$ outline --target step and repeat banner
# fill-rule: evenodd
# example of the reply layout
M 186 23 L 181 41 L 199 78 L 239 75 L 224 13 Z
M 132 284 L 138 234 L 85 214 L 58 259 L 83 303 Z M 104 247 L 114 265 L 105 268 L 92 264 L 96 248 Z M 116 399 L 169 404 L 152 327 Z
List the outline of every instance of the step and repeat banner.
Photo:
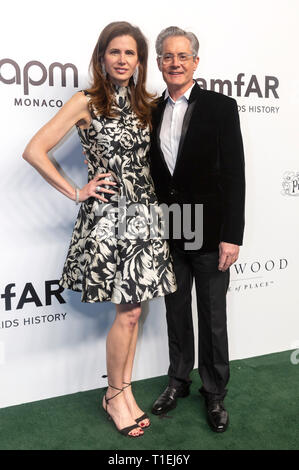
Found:
M 108 303 L 82 304 L 80 293 L 60 290 L 58 284 L 78 209 L 74 203 L 50 187 L 21 156 L 26 144 L 35 132 L 54 115 L 73 94 L 89 85 L 88 66 L 93 49 L 102 28 L 112 21 L 125 20 L 139 26 L 148 39 L 150 48 L 148 80 L 148 90 L 160 94 L 165 86 L 156 64 L 154 44 L 160 30 L 173 24 L 196 33 L 200 42 L 200 63 L 195 76 L 201 86 L 234 97 L 238 103 L 246 157 L 247 192 L 245 237 L 239 260 L 231 269 L 231 280 L 228 295 L 228 318 L 230 359 L 237 359 L 297 348 L 299 344 L 298 286 L 299 172 L 298 116 L 299 94 L 298 79 L 299 5 L 297 0 L 231 0 L 191 1 L 186 5 L 178 0 L 146 3 L 135 0 L 114 0 L 113 4 L 92 0 L 85 6 L 80 1 L 54 0 L 48 4 L 32 0 L 26 2 L 11 0 L 2 9 L 0 61 L 1 133 L 1 213 L 0 236 L 1 245 L 0 302 L 0 407 L 102 387 L 107 384 L 100 376 L 105 373 L 105 339 L 114 318 L 115 305 Z M 134 371 L 134 380 L 167 374 L 168 349 L 164 301 L 160 298 L 144 304 Z M 74 128 L 50 154 L 52 160 L 66 178 L 80 186 L 86 184 L 87 174 L 77 133 Z M 197 336 L 196 300 L 194 296 L 194 328 Z

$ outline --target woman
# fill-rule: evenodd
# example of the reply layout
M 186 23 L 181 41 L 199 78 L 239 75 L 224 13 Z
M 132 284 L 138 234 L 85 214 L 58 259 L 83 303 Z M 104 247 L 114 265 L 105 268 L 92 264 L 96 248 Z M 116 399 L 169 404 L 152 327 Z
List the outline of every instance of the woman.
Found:
M 120 433 L 133 437 L 142 436 L 143 429 L 150 425 L 149 419 L 136 403 L 131 386 L 131 378 L 138 331 L 138 320 L 141 312 L 140 301 L 174 292 L 176 287 L 167 243 L 156 229 L 154 239 L 150 227 L 153 206 L 157 209 L 157 202 L 149 169 L 148 153 L 150 124 L 153 101 L 145 89 L 148 50 L 146 41 L 140 30 L 126 22 L 113 22 L 102 31 L 93 53 L 91 64 L 93 83 L 89 90 L 76 93 L 61 109 L 33 138 L 26 147 L 23 156 L 56 189 L 77 203 L 82 202 L 74 229 L 60 284 L 65 288 L 82 292 L 82 302 L 111 301 L 116 304 L 116 317 L 107 337 L 106 350 L 107 356 L 108 387 L 102 405 Z M 66 134 L 76 124 L 88 165 L 88 182 L 82 189 L 74 188 L 63 178 L 50 161 L 47 154 Z

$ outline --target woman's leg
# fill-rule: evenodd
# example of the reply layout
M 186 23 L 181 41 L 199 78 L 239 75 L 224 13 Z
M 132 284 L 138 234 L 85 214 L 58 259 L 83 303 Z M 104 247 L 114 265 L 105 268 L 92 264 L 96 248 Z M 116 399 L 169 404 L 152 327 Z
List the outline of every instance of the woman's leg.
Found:
M 134 331 L 140 315 L 140 309 L 139 305 L 117 305 L 116 310 L 116 316 L 113 324 L 107 336 L 106 348 L 108 381 L 110 385 L 106 393 L 107 400 L 117 394 L 119 394 L 109 401 L 107 410 L 113 419 L 118 430 L 137 423 L 132 416 L 124 394 L 111 387 L 112 386 L 122 390 L 123 386 L 124 374 L 125 368 L 129 354 L 130 346 L 134 335 Z M 143 430 L 136 428 L 129 433 L 135 435 L 142 434 Z M 106 410 L 105 397 L 102 404 Z
M 138 335 L 138 321 L 135 326 L 130 346 L 129 351 L 124 371 L 123 381 L 124 383 L 124 394 L 128 405 L 132 415 L 135 420 L 143 415 L 143 411 L 139 407 L 136 402 L 136 401 L 132 392 L 132 387 L 127 385 L 131 383 L 133 365 L 135 354 Z M 139 422 L 140 427 L 148 427 L 151 421 L 147 418 Z

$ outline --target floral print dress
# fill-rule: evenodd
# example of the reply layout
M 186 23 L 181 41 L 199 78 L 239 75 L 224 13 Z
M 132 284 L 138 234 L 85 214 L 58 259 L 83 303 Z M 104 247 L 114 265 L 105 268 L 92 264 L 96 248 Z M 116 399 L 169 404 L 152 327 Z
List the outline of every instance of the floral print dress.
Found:
M 163 222 L 157 223 L 163 219 L 156 197 L 149 167 L 149 153 L 150 139 L 149 128 L 141 128 L 137 117 L 130 107 L 130 90 L 126 87 L 115 87 L 115 105 L 119 115 L 113 119 L 99 115 L 92 111 L 92 121 L 88 129 L 77 128 L 88 163 L 88 180 L 92 179 L 99 173 L 109 172 L 117 183 L 118 194 L 99 193 L 109 200 L 107 204 L 92 197 L 85 201 L 81 205 L 74 228 L 60 283 L 62 287 L 82 292 L 81 302 L 111 301 L 116 304 L 131 303 L 138 303 L 157 296 L 168 294 L 176 290 L 176 284 L 167 241 L 162 237 Z M 84 91 L 89 101 L 89 94 Z M 111 190 L 116 188 L 107 185 Z

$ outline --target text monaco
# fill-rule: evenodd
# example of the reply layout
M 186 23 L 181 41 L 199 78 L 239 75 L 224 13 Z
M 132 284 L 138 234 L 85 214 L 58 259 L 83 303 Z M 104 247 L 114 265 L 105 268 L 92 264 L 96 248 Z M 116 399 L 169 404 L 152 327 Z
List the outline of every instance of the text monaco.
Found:
M 58 100 L 52 99 L 48 100 L 44 99 L 37 99 L 25 98 L 24 100 L 21 98 L 15 98 L 14 100 L 14 104 L 15 106 L 36 107 L 44 107 L 49 108 L 47 107 L 53 108 L 58 107 L 56 108 L 61 108 L 64 104 L 62 100 Z

